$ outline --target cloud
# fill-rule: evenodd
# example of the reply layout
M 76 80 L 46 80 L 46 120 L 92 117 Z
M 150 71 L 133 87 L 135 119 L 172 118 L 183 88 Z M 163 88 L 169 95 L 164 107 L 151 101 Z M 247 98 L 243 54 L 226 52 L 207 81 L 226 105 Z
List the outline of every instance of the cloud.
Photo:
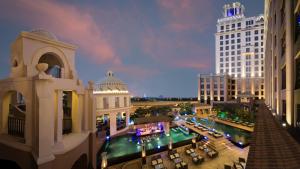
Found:
M 161 10 L 161 12 L 167 24 L 167 28 L 174 31 L 187 31 L 192 30 L 201 32 L 207 28 L 209 24 L 212 20 L 212 15 L 209 14 L 212 9 L 213 6 L 211 1 L 203 0 L 157 0 L 157 3 Z
M 36 27 L 45 29 L 55 33 L 59 37 L 66 41 L 70 41 L 78 45 L 81 50 L 96 63 L 106 63 L 110 62 L 114 64 L 120 64 L 121 62 L 120 58 L 116 54 L 114 49 L 109 42 L 100 26 L 96 22 L 94 18 L 90 15 L 88 9 L 78 8 L 76 6 L 62 3 L 56 1 L 52 1 L 18 0 L 13 0 L 11 1 L 7 1 L 1 4 L 0 10 L 0 14 L 2 17 L 9 18 L 9 20 L 15 20 L 22 23 L 30 26 L 34 25 Z
M 152 30 L 146 33 L 144 38 L 143 47 L 144 52 L 147 54 L 159 64 L 164 64 L 164 66 L 184 68 L 194 69 L 199 71 L 205 69 L 209 68 L 211 65 L 211 60 L 209 59 L 211 55 L 210 51 L 206 48 L 201 46 L 201 45 L 189 38 L 177 36 L 166 36 L 165 33 Z

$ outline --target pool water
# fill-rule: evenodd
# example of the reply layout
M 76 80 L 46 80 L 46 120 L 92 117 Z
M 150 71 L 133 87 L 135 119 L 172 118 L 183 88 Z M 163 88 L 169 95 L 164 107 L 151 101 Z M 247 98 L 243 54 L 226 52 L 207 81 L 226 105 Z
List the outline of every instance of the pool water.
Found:
M 251 132 L 237 128 L 231 126 L 216 122 L 212 120 L 209 120 L 205 118 L 197 118 L 195 117 L 187 120 L 202 124 L 208 127 L 213 128 L 219 132 L 223 134 L 227 137 L 229 137 L 228 139 L 233 142 L 242 146 L 243 145 L 248 145 L 251 138 Z
M 141 152 L 141 142 L 140 138 L 133 135 L 123 135 L 125 136 L 121 136 L 113 138 L 105 143 L 103 151 L 107 152 L 107 159 L 120 157 L 136 153 Z M 182 132 L 178 130 L 176 131 L 170 130 L 170 135 L 168 136 L 164 134 L 160 134 L 160 135 L 156 137 L 144 142 L 146 146 L 146 150 L 156 149 L 155 148 L 159 149 L 160 147 L 168 145 L 169 143 L 170 138 L 172 139 L 172 143 L 175 143 L 183 141 L 192 139 L 194 137 L 195 133 L 191 132 L 189 134 L 185 134 Z

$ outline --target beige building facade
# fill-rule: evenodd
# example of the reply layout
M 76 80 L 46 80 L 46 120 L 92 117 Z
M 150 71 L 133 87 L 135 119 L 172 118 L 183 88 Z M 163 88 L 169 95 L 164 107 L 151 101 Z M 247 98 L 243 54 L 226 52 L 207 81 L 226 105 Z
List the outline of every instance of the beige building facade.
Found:
M 76 72 L 75 63 L 75 58 L 76 46 L 60 41 L 52 34 L 43 30 L 36 30 L 29 32 L 22 32 L 13 43 L 11 47 L 11 69 L 9 77 L 0 81 L 0 158 L 4 163 L 9 165 L 13 163 L 21 169 L 54 169 L 87 168 L 89 165 L 96 169 L 96 161 L 95 138 L 96 126 L 93 90 L 93 84 L 91 81 L 88 87 L 84 87 Z
M 265 102 L 280 119 L 290 125 L 296 127 L 300 127 L 300 35 L 300 1 L 298 0 L 265 0 L 265 49 L 265 60 L 266 68 L 265 72 L 266 78 L 265 82 L 266 86 L 266 97 Z
M 114 73 L 111 71 L 107 71 L 105 79 L 96 84 L 93 92 L 95 96 L 96 106 L 96 115 L 97 125 L 103 128 L 109 129 L 109 133 L 106 135 L 113 136 L 122 132 L 128 129 L 131 107 L 130 94 L 128 90 L 127 84 L 115 77 Z

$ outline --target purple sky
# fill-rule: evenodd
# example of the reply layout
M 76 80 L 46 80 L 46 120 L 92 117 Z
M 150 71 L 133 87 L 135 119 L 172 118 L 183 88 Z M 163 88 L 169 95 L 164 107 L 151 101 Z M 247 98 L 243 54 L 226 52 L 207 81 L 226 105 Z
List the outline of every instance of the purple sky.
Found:
M 197 74 L 214 72 L 214 34 L 216 30 L 216 20 L 222 16 L 222 8 L 225 3 L 235 2 L 231 0 L 222 1 L 218 0 L 101 0 L 73 1 L 62 1 L 10 0 L 0 1 L 0 79 L 6 78 L 9 74 L 9 67 L 10 45 L 21 31 L 29 31 L 36 28 L 43 28 L 55 34 L 59 40 L 77 45 L 76 62 L 77 71 L 80 77 L 86 84 L 88 80 L 96 81 L 103 79 L 107 70 L 115 71 L 115 75 L 127 83 L 132 94 L 139 96 L 145 95 L 150 96 L 195 97 L 197 93 Z M 246 16 L 251 16 L 263 13 L 263 0 L 247 0 L 241 2 L 246 7 Z

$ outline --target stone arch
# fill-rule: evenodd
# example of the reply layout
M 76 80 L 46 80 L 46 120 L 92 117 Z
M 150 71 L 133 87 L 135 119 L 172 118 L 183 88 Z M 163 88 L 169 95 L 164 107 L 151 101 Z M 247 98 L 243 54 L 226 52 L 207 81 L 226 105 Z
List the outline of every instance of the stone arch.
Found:
M 4 92 L 1 96 L 1 112 L 2 110 L 1 119 L 1 126 L 2 132 L 3 132 L 10 135 L 22 138 L 25 138 L 25 123 L 27 103 L 26 100 L 26 95 L 22 94 L 24 93 L 17 90 L 13 89 L 12 90 L 8 90 Z
M 88 165 L 88 161 L 87 154 L 83 154 L 73 163 L 75 164 L 73 164 L 71 169 L 87 169 Z
M 55 55 L 60 62 L 63 68 L 64 72 L 61 74 L 65 74 L 61 76 L 64 78 L 65 77 L 70 77 L 70 75 L 71 69 L 70 64 L 68 59 L 62 50 L 58 48 L 50 46 L 46 46 L 48 47 L 41 48 L 37 50 L 34 54 L 32 58 L 31 63 L 32 66 L 36 66 L 39 62 L 42 56 L 46 54 L 50 54 Z

